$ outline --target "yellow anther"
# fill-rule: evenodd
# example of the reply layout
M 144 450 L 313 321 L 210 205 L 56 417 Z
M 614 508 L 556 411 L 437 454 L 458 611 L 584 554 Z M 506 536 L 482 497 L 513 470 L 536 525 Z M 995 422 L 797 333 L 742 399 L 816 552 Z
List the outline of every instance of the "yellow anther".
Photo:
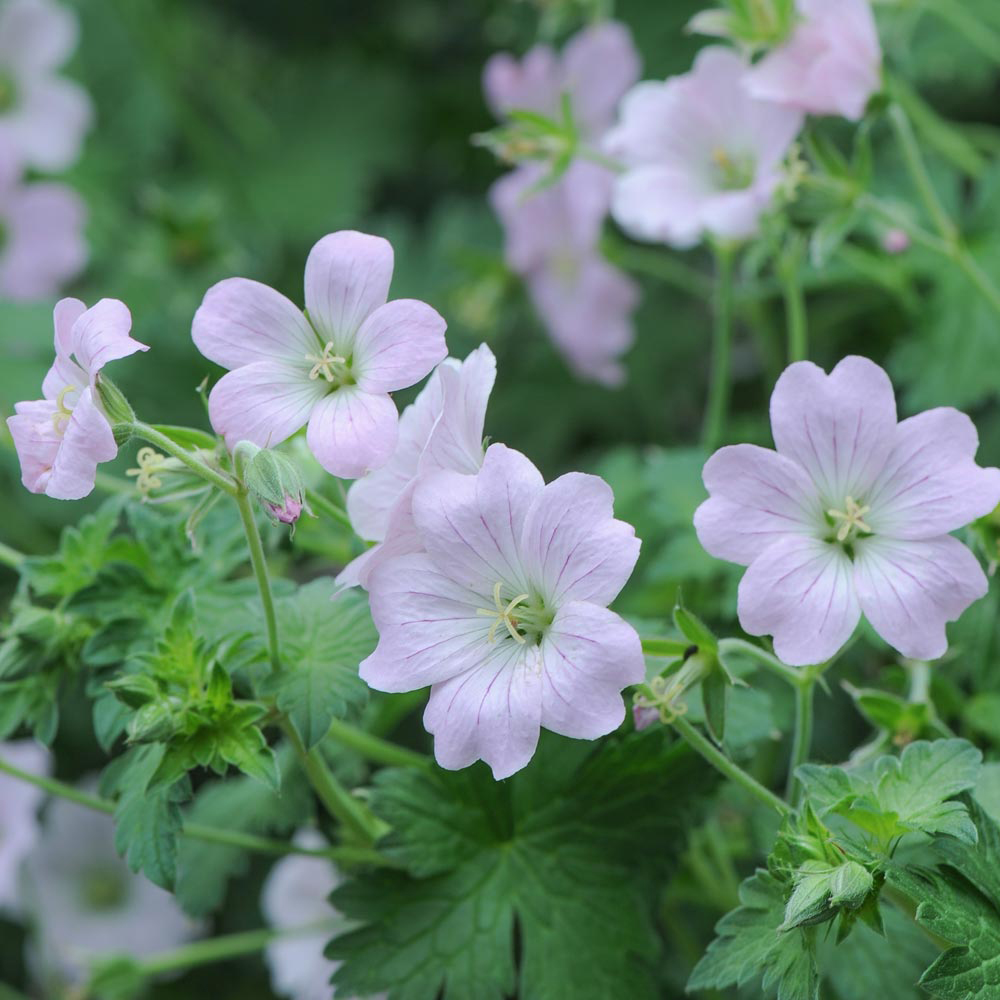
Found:
M 316 380 L 322 376 L 329 383 L 335 382 L 336 376 L 333 370 L 334 366 L 346 364 L 347 359 L 333 353 L 334 345 L 332 341 L 326 343 L 321 355 L 306 354 L 304 359 L 314 363 L 309 374 L 310 380 Z
M 56 400 L 56 404 L 57 410 L 52 416 L 53 425 L 56 433 L 60 435 L 64 433 L 72 415 L 72 410 L 66 406 L 65 402 L 67 395 L 76 390 L 76 386 L 72 385 L 66 385 L 59 393 Z
M 155 474 L 163 468 L 166 456 L 147 446 L 140 449 L 137 454 L 138 468 L 128 469 L 125 474 L 130 477 L 137 476 L 137 488 L 141 493 L 146 494 L 153 490 L 158 489 L 163 485 L 162 480 Z
M 529 599 L 529 594 L 518 595 L 504 606 L 501 596 L 501 582 L 498 581 L 495 585 L 493 592 L 495 608 L 491 609 L 477 608 L 477 615 L 495 618 L 488 633 L 488 642 L 492 643 L 496 641 L 496 632 L 498 627 L 503 624 L 512 638 L 520 644 L 524 644 L 526 640 L 517 629 L 517 620 L 513 615 L 514 610 L 525 601 Z
M 850 496 L 846 496 L 845 501 L 845 511 L 832 508 L 827 510 L 827 514 L 832 518 L 841 522 L 836 537 L 838 542 L 844 543 L 854 531 L 871 533 L 872 529 L 863 519 L 865 515 L 869 513 L 871 509 L 869 505 L 860 505 Z

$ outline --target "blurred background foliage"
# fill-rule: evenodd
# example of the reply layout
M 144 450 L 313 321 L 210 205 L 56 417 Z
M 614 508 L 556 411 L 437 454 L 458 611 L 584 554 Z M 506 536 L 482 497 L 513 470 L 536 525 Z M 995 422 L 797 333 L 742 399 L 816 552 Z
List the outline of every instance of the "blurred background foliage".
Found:
M 493 124 L 480 92 L 481 67 L 495 50 L 525 51 L 545 28 L 569 33 L 585 13 L 582 5 L 528 0 L 293 0 L 74 0 L 83 28 L 80 48 L 67 70 L 92 93 L 98 116 L 81 161 L 66 178 L 88 201 L 91 264 L 70 295 L 122 298 L 133 311 L 135 336 L 153 349 L 116 366 L 116 377 L 145 421 L 208 424 L 196 387 L 213 371 L 189 339 L 191 319 L 207 287 L 236 274 L 264 281 L 300 302 L 304 258 L 318 237 L 344 227 L 386 235 L 396 248 L 392 297 L 424 298 L 447 317 L 451 354 L 461 357 L 485 340 L 499 357 L 499 373 L 487 420 L 487 434 L 528 454 L 549 478 L 573 468 L 602 473 L 616 489 L 618 516 L 634 523 L 645 544 L 639 569 L 619 607 L 633 616 L 665 622 L 681 586 L 686 604 L 733 635 L 738 571 L 706 556 L 693 534 L 690 517 L 703 496 L 698 435 L 704 402 L 710 335 L 711 261 L 706 252 L 642 251 L 609 232 L 610 255 L 639 273 L 644 291 L 626 388 L 614 391 L 573 380 L 503 263 L 501 235 L 484 195 L 501 170 L 469 137 Z M 882 231 L 865 226 L 821 267 L 806 266 L 811 359 L 827 368 L 852 351 L 886 365 L 896 381 L 902 414 L 943 403 L 967 409 L 980 427 L 982 464 L 1000 462 L 1000 319 L 960 275 L 916 248 L 893 256 L 881 251 Z M 981 265 L 1000 278 L 1000 105 L 996 102 L 999 61 L 958 27 L 902 3 L 878 7 L 887 65 L 941 115 L 957 124 L 965 167 L 921 132 L 934 179 Z M 784 319 L 778 287 L 766 279 L 744 273 L 734 367 L 734 411 L 727 438 L 769 444 L 766 402 L 784 358 Z M 999 746 L 996 592 L 954 627 L 950 668 L 934 681 L 941 709 L 964 734 Z M 731 903 L 726 885 L 709 905 L 691 875 L 717 847 L 719 825 L 743 864 L 767 839 L 723 810 L 694 839 L 683 872 L 663 908 L 681 952 L 699 953 L 717 916 Z M 0 410 L 33 396 L 51 360 L 51 302 L 27 307 L 0 302 Z M 685 71 L 702 41 L 682 31 L 698 0 L 622 0 L 614 14 L 631 27 L 649 79 Z M 1 539 L 31 553 L 51 552 L 61 529 L 99 501 L 68 505 L 22 491 L 8 436 L 0 449 Z M 159 987 L 156 996 L 268 997 L 263 964 L 246 960 Z M 840 761 L 870 730 L 837 683 L 819 707 L 817 757 Z M 303 576 L 329 572 L 351 553 L 351 541 L 305 521 L 295 542 Z M 902 686 L 903 675 L 875 639 L 855 647 L 841 673 L 856 685 Z M 875 188 L 894 199 L 915 204 L 885 125 L 874 126 Z M 791 717 L 783 693 L 763 688 L 739 710 L 764 742 Z M 265 861 L 232 887 L 220 929 L 257 926 L 256 894 Z M 0 980 L 21 981 L 20 931 L 0 923 Z M 84 719 L 61 734 L 84 764 L 99 762 Z M 756 751 L 755 770 L 781 769 L 774 741 Z M 985 22 L 1000 26 L 996 0 L 965 0 Z M 119 479 L 135 459 L 132 445 L 108 471 Z M 847 148 L 846 126 L 824 123 L 820 129 Z

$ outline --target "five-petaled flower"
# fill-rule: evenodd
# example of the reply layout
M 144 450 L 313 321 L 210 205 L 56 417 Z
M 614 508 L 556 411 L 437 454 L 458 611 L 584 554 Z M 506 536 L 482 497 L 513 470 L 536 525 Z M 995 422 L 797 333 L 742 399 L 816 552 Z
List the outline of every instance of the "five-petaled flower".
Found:
M 131 313 L 119 300 L 103 299 L 89 309 L 79 300 L 68 298 L 57 303 L 54 312 L 56 360 L 43 381 L 43 400 L 16 403 L 14 415 L 6 419 L 20 460 L 23 484 L 29 491 L 60 499 L 81 499 L 94 489 L 97 465 L 112 460 L 118 454 L 113 429 L 96 393 L 95 379 L 107 363 L 149 349 L 130 337 Z
M 788 664 L 802 665 L 827 661 L 848 641 L 863 613 L 875 630 L 904 656 L 922 660 L 938 659 L 947 649 L 945 626 L 987 591 L 987 581 L 977 559 L 951 532 L 992 511 L 1000 501 L 1000 470 L 976 466 L 977 432 L 967 416 L 951 408 L 936 408 L 898 422 L 892 386 L 884 370 L 864 357 L 847 357 L 828 376 L 811 362 L 794 363 L 781 375 L 771 399 L 771 423 L 777 451 L 745 444 L 721 449 L 706 464 L 703 477 L 710 496 L 697 510 L 694 523 L 701 543 L 713 556 L 749 566 L 739 587 L 738 614 L 743 628 L 753 635 L 773 634 L 776 654 Z
M 307 424 L 308 447 L 327 471 L 342 478 L 357 478 L 387 462 L 396 446 L 399 416 L 389 393 L 410 386 L 426 376 L 446 355 L 444 319 L 426 303 L 405 299 L 386 302 L 394 264 L 392 246 L 382 238 L 343 230 L 323 237 L 310 251 L 305 270 L 305 313 L 269 286 L 243 278 L 226 279 L 209 289 L 194 319 L 192 335 L 201 354 L 230 370 L 214 387 L 209 398 L 211 423 L 231 449 L 244 439 L 264 448 L 279 444 Z
M 460 363 L 450 358 L 437 368 L 415 401 L 401 414 L 397 447 L 387 464 L 352 484 L 347 496 L 347 510 L 353 527 L 361 538 L 378 543 L 347 565 L 337 578 L 339 586 L 365 585 L 376 565 L 394 556 L 422 550 L 412 513 L 412 495 L 419 478 L 443 470 L 473 474 L 481 468 L 484 452 L 483 438 L 486 409 L 496 376 L 496 358 L 486 345 L 482 345 Z
M 611 211 L 615 219 L 627 232 L 640 239 L 665 242 L 678 247 L 692 247 L 707 233 L 730 241 L 755 236 L 761 215 L 770 204 L 783 175 L 782 163 L 803 123 L 802 112 L 752 98 L 743 85 L 748 63 L 739 55 L 726 47 L 710 46 L 700 52 L 690 73 L 660 82 L 641 82 L 623 99 L 619 124 L 605 137 L 605 149 L 626 167 L 617 182 Z
M 620 691 L 644 677 L 643 655 L 636 631 L 607 607 L 628 580 L 638 556 L 640 544 L 631 526 L 613 518 L 611 489 L 599 477 L 570 473 L 547 485 L 528 458 L 500 444 L 489 447 L 481 470 L 474 476 L 445 471 L 419 482 L 411 507 L 424 551 L 387 560 L 373 572 L 369 581 L 372 614 L 380 636 L 379 646 L 361 665 L 361 675 L 374 689 L 403 692 L 432 685 L 423 723 L 435 738 L 435 756 L 443 768 L 459 769 L 483 758 L 499 780 L 523 768 L 534 754 L 541 727 L 575 738 L 594 739 L 619 727 L 626 712 Z

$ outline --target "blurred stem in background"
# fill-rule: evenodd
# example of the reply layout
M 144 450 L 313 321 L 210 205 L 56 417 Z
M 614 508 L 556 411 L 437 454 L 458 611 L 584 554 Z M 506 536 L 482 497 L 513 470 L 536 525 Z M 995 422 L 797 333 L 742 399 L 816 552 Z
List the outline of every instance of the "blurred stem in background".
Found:
M 803 240 L 792 235 L 777 261 L 777 270 L 782 288 L 786 318 L 788 363 L 806 360 L 808 356 L 808 329 L 805 299 L 800 276 L 804 250 Z
M 0 564 L 15 570 L 20 569 L 27 556 L 2 542 L 0 542 Z
M 713 452 L 718 446 L 723 436 L 729 408 L 731 355 L 733 328 L 733 279 L 735 246 L 720 243 L 715 248 L 716 269 L 715 288 L 713 303 L 714 317 L 709 392 L 702 438 L 702 444 L 705 452 Z

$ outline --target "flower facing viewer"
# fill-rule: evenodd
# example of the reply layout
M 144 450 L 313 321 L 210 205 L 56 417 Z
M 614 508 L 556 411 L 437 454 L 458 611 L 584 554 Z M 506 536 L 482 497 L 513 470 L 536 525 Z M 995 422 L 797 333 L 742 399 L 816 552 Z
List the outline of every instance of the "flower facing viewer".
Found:
M 446 355 L 444 320 L 426 303 L 404 299 L 386 302 L 394 264 L 392 246 L 382 238 L 343 230 L 325 237 L 312 248 L 305 269 L 305 313 L 277 291 L 257 282 L 241 278 L 226 279 L 209 289 L 194 319 L 192 335 L 201 354 L 230 370 L 214 387 L 209 398 L 211 423 L 232 450 L 241 439 L 265 448 L 281 443 L 306 424 L 309 449 L 329 473 L 344 478 L 357 478 L 387 462 L 396 445 L 398 414 L 389 393 L 410 386 L 425 377 Z
M 850 637 L 863 613 L 875 630 L 904 656 L 922 660 L 938 659 L 947 649 L 945 626 L 987 591 L 987 580 L 974 555 L 949 533 L 992 511 L 1000 501 L 1000 470 L 976 466 L 977 432 L 967 416 L 949 407 L 930 410 L 898 423 L 892 385 L 882 368 L 862 357 L 847 357 L 828 375 L 809 361 L 792 364 L 779 379 L 771 399 L 771 424 L 777 451 L 746 445 L 722 448 L 705 464 L 704 480 L 711 497 L 696 510 L 695 525 L 701 543 L 713 556 L 749 566 L 739 588 L 738 614 L 743 628 L 753 635 L 773 634 L 776 654 L 790 665 L 820 663 L 834 655 Z
M 500 444 L 489 447 L 481 471 L 473 477 L 445 471 L 417 484 L 411 509 L 425 551 L 388 560 L 374 571 L 369 582 L 372 614 L 381 638 L 375 652 L 361 664 L 361 676 L 378 691 L 407 691 L 433 685 L 423 722 L 435 738 L 435 756 L 443 768 L 459 769 L 483 758 L 499 780 L 523 768 L 534 754 L 541 727 L 575 738 L 594 739 L 615 729 L 625 717 L 621 689 L 644 678 L 644 664 L 637 632 L 607 608 L 629 578 L 641 545 L 631 526 L 613 518 L 611 489 L 598 477 L 570 473 L 547 485 L 528 459 Z

